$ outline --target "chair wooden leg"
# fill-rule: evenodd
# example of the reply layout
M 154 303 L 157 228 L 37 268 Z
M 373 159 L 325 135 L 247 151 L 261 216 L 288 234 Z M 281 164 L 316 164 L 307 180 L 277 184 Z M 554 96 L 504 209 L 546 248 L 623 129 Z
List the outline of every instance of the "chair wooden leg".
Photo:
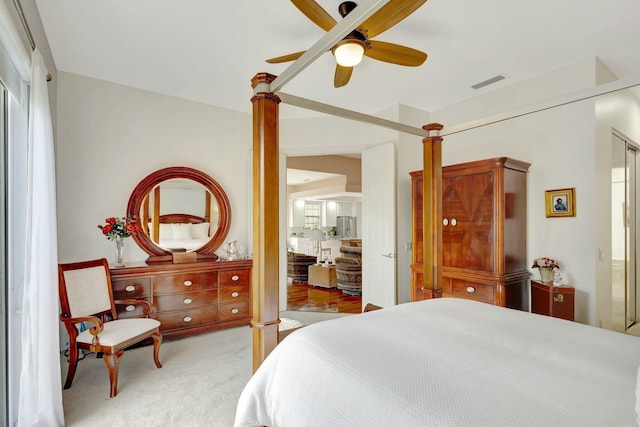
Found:
M 64 387 L 65 390 L 71 387 L 75 374 L 78 362 L 79 350 L 75 343 L 71 343 L 69 350 L 69 363 L 67 377 Z
M 163 338 L 162 334 L 158 333 L 159 334 L 154 334 L 152 337 L 154 341 L 154 361 L 157 367 L 158 368 L 162 368 L 162 366 L 159 360 L 159 351 Z
M 112 354 L 104 354 L 103 359 L 107 367 L 109 373 L 110 385 L 110 397 L 114 397 L 117 395 L 118 373 L 120 360 L 125 351 L 121 350 L 116 353 Z

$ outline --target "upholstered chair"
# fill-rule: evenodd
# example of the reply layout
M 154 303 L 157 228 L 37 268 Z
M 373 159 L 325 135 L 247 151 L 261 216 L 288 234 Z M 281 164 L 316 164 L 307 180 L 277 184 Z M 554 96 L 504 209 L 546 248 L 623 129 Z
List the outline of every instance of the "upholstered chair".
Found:
M 361 258 L 349 257 L 339 257 L 335 259 L 337 283 L 337 287 L 343 291 L 343 294 L 350 295 L 361 295 L 362 291 L 362 267 Z
M 293 283 L 306 283 L 308 280 L 308 270 L 309 266 L 315 264 L 317 261 L 317 257 L 298 253 L 288 252 L 287 255 L 287 274 Z
M 152 308 L 149 302 L 142 300 L 114 300 L 107 259 L 102 259 L 75 263 L 59 264 L 59 293 L 61 308 L 60 320 L 64 323 L 69 336 L 69 367 L 64 389 L 70 388 L 76 371 L 80 349 L 102 354 L 109 374 L 110 386 L 110 397 L 117 396 L 118 371 L 120 360 L 124 353 L 124 349 L 148 339 L 153 339 L 153 359 L 158 368 L 162 367 L 159 358 L 159 350 L 162 340 L 159 321 L 149 318 Z M 120 304 L 143 305 L 145 318 L 118 319 L 115 306 Z M 80 333 L 79 328 L 81 321 L 88 328 Z

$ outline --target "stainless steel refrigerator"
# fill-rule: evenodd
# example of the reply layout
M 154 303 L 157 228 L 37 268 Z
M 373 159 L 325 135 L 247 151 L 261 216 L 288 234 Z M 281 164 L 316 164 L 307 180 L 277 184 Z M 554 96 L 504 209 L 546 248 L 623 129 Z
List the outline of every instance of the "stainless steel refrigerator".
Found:
M 336 236 L 346 238 L 357 238 L 357 226 L 356 222 L 357 218 L 352 216 L 337 216 L 336 221 L 337 221 L 336 228 Z

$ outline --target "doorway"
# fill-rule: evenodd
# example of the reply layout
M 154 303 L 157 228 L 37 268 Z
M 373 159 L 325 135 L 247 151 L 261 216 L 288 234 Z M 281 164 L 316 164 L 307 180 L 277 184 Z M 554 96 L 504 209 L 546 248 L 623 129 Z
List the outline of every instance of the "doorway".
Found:
M 288 264 L 287 273 L 287 311 L 310 311 L 332 313 L 359 313 L 361 309 L 361 295 L 344 294 L 337 284 L 337 269 L 334 263 L 335 259 L 341 256 L 339 248 L 344 239 L 359 238 L 361 231 L 361 204 L 362 200 L 361 187 L 361 160 L 359 154 L 325 155 L 291 156 L 287 158 L 287 199 L 286 210 L 287 214 L 286 243 L 288 251 L 320 261 L 325 269 L 315 265 L 292 267 Z M 348 230 L 341 226 L 345 219 L 350 219 Z M 297 270 L 304 267 L 308 276 Z
M 614 329 L 640 335 L 639 311 L 640 303 L 640 294 L 638 290 L 639 279 L 637 266 L 638 218 L 638 202 L 637 191 L 639 187 L 638 164 L 638 146 L 622 134 L 614 131 L 612 135 L 612 168 L 611 172 L 612 222 L 612 253 L 612 308 Z

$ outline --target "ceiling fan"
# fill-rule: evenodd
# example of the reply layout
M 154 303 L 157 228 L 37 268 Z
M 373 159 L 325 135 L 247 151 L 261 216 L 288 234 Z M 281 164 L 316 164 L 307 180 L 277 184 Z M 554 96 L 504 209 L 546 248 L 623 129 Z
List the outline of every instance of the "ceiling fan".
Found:
M 378 60 L 390 63 L 407 66 L 419 66 L 426 60 L 427 54 L 423 52 L 401 45 L 371 39 L 390 28 L 404 19 L 428 0 L 391 0 L 334 46 L 330 48 L 337 61 L 334 77 L 334 88 L 345 86 L 349 81 L 354 68 L 362 59 L 363 55 Z M 338 22 L 314 0 L 291 0 L 296 7 L 313 22 L 326 31 L 330 31 Z M 279 63 L 293 61 L 298 58 L 306 51 L 301 51 L 265 60 L 269 63 Z M 339 5 L 338 10 L 343 19 L 358 5 L 352 1 L 345 1 Z

